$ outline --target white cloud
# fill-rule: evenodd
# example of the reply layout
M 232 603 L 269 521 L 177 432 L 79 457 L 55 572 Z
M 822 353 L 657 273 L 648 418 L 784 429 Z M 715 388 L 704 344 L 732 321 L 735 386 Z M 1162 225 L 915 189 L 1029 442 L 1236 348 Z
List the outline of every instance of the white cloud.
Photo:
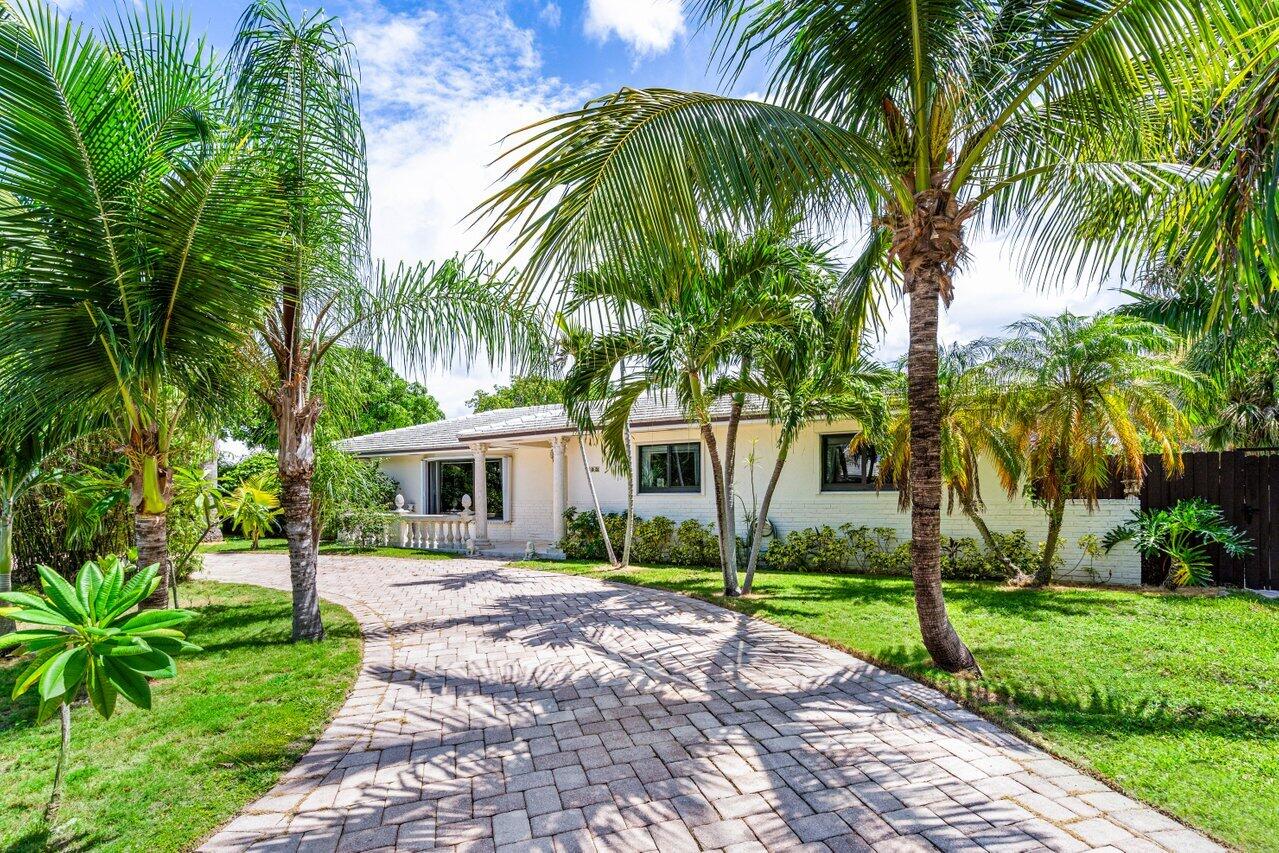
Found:
M 562 14 L 560 6 L 554 2 L 547 2 L 539 12 L 539 18 L 547 25 L 552 28 L 560 26 Z
M 501 3 L 476 4 L 452 0 L 423 9 L 395 13 L 378 4 L 366 3 L 343 16 L 358 51 L 362 70 L 362 101 L 368 145 L 373 253 L 391 263 L 438 260 L 474 248 L 482 235 L 466 221 L 469 212 L 493 190 L 505 167 L 490 164 L 502 152 L 501 139 L 508 133 L 545 116 L 578 105 L 587 95 L 543 74 L 532 31 L 517 26 Z M 507 371 L 478 364 L 470 370 L 398 364 L 405 376 L 425 382 L 450 416 L 466 412 L 464 402 L 475 390 L 506 379 Z M 489 257 L 504 258 L 510 241 L 500 237 L 484 247 Z
M 605 42 L 613 34 L 639 55 L 659 54 L 669 49 L 675 38 L 685 33 L 685 26 L 680 0 L 587 0 L 587 11 L 584 27 L 586 34 Z

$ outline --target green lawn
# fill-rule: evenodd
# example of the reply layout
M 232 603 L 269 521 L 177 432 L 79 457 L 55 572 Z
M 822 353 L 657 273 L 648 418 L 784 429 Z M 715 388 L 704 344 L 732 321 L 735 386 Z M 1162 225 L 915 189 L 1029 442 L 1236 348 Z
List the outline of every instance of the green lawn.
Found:
M 144 713 L 121 700 L 111 721 L 102 721 L 86 705 L 73 710 L 73 741 L 58 839 L 47 839 L 38 820 L 50 789 L 58 735 L 57 720 L 35 726 L 32 693 L 0 711 L 0 850 L 84 849 L 130 851 L 188 849 L 271 786 L 307 750 L 343 701 L 356 676 L 361 657 L 357 624 L 344 609 L 327 603 L 321 606 L 330 637 L 320 645 L 290 643 L 290 599 L 288 593 L 238 585 L 191 581 L 182 586 L 183 603 L 201 613 L 190 625 L 189 637 L 206 651 L 178 659 L 178 678 L 155 683 L 154 710 Z M 0 691 L 7 699 L 20 666 L 0 661 Z
M 370 548 L 356 547 L 334 542 L 323 542 L 319 548 L 319 554 L 340 555 L 399 557 L 432 560 L 455 559 L 458 555 L 450 553 L 395 547 L 378 547 Z M 206 543 L 200 546 L 200 553 L 251 553 L 251 543 L 248 539 L 228 538 L 222 542 Z M 259 550 L 268 553 L 287 553 L 288 545 L 284 538 L 271 538 L 259 540 Z
M 981 682 L 956 678 L 932 667 L 919 639 L 909 579 L 805 574 L 760 574 L 753 598 L 726 601 L 719 594 L 719 571 L 657 568 L 612 572 L 592 564 L 537 562 L 522 565 L 677 591 L 729 606 L 830 643 L 933 684 L 1141 798 L 1233 844 L 1251 850 L 1279 850 L 1279 603 L 1241 594 L 1219 597 L 1078 588 L 1012 589 L 989 583 L 946 583 L 946 596 L 955 625 L 981 662 L 986 676 Z

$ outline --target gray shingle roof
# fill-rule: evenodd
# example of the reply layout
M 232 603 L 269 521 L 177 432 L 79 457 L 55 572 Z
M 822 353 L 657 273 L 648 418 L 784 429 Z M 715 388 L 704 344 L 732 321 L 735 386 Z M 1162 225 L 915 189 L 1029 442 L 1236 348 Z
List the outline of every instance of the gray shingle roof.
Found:
M 569 422 L 562 405 L 552 404 L 497 410 L 346 439 L 338 443 L 338 448 L 350 453 L 370 456 L 457 449 L 469 442 L 492 438 L 507 438 L 577 432 Z M 631 420 L 632 426 L 649 426 L 665 424 L 684 424 L 686 420 L 672 395 L 646 395 L 636 403 Z M 749 397 L 744 411 L 747 417 L 760 417 L 766 412 L 763 401 Z M 731 403 L 725 398 L 712 407 L 712 416 L 719 419 L 727 417 Z

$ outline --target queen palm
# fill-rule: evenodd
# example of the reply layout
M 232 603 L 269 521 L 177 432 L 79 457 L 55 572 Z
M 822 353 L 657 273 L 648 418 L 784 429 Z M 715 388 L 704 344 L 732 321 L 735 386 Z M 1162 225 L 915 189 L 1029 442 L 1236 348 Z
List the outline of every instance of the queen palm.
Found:
M 438 265 L 402 265 L 392 272 L 381 265 L 370 275 L 365 144 L 359 111 L 357 78 L 352 47 L 336 21 L 320 12 L 294 17 L 281 1 L 257 0 L 244 12 L 233 50 L 237 103 L 265 166 L 274 179 L 272 195 L 287 210 L 286 252 L 279 262 L 264 269 L 279 296 L 260 329 L 260 394 L 270 407 L 277 427 L 280 497 L 289 549 L 293 598 L 293 637 L 303 641 L 323 638 L 316 586 L 315 511 L 311 491 L 316 461 L 315 428 L 323 402 L 312 386 L 315 372 L 334 344 L 357 345 L 420 365 L 474 357 L 483 349 L 493 360 L 511 356 L 517 365 L 544 362 L 545 342 L 536 313 L 503 284 L 495 283 L 482 257 L 458 258 Z
M 157 11 L 127 12 L 102 40 L 38 1 L 5 5 L 0 17 L 0 204 L 0 236 L 21 258 L 0 280 L 5 316 L 0 333 L 0 358 L 15 356 L 20 362 L 0 378 L 0 399 L 22 402 L 6 411 L 4 433 L 17 439 L 38 434 L 48 421 L 69 416 L 89 421 L 109 417 L 128 458 L 139 564 L 159 566 L 162 581 L 151 600 L 164 604 L 168 563 L 166 513 L 171 494 L 170 445 L 182 419 L 216 404 L 240 347 L 270 295 L 258 272 L 276 262 L 281 218 L 237 134 L 222 121 L 222 68 L 182 22 Z
M 939 353 L 939 436 L 941 477 L 948 500 L 948 512 L 957 504 L 977 530 L 989 552 L 1013 569 L 982 517 L 984 506 L 980 476 L 981 460 L 987 460 L 993 467 L 1002 490 L 1014 496 L 1020 481 L 1022 464 L 1020 450 L 1003 421 L 998 401 L 1000 388 L 992 382 L 984 367 L 985 358 L 998 342 L 977 342 L 943 348 Z M 883 442 L 875 447 L 880 453 L 880 477 L 898 489 L 899 505 L 904 509 L 910 505 L 911 442 L 910 413 L 902 386 L 893 396 L 893 413 Z
M 1011 437 L 1017 444 L 1034 497 L 1044 505 L 1048 519 L 1047 539 L 1034 582 L 1042 585 L 1050 581 L 1067 499 L 1078 499 L 1093 508 L 1101 491 L 1116 476 L 1140 483 L 1145 474 L 1144 454 L 1148 446 L 1161 452 L 1166 472 L 1180 471 L 1180 445 L 1190 434 L 1189 423 L 1176 402 L 1196 378 L 1178 364 L 1175 355 L 1180 340 L 1164 326 L 1125 315 L 1108 313 L 1086 318 L 1068 312 L 1052 317 L 1032 317 L 1008 327 L 1013 336 L 1002 341 L 986 367 L 1000 388 Z
M 659 254 L 697 237 L 705 220 L 738 224 L 804 196 L 812 209 L 832 219 L 857 210 L 868 223 L 909 303 L 908 401 L 912 416 L 912 572 L 923 641 L 937 666 L 958 671 L 975 663 L 947 617 L 940 581 L 940 456 L 936 373 L 939 300 L 949 304 L 970 221 L 996 227 L 1014 223 L 1031 259 L 1058 273 L 1078 264 L 1105 268 L 1115 260 L 1113 249 L 1133 247 L 1122 224 L 1140 221 L 1150 189 L 1182 178 L 1158 164 L 1174 160 L 1188 113 L 1167 103 L 1239 46 L 1227 32 L 1235 4 L 1220 0 L 1104 0 L 1090 4 L 906 0 L 701 0 L 702 16 L 720 27 L 719 45 L 730 77 L 759 54 L 773 62 L 769 102 L 657 89 L 625 89 L 534 125 L 515 149 L 511 181 L 485 204 L 494 232 L 515 223 L 524 227 L 518 247 L 531 251 L 530 278 L 550 283 L 616 253 Z

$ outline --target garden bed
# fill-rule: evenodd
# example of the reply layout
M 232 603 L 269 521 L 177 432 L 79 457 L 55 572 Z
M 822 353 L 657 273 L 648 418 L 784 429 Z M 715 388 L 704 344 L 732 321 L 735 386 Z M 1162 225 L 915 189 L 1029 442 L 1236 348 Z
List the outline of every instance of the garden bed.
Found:
M 920 641 L 910 579 L 847 575 L 770 573 L 757 576 L 753 597 L 725 600 L 719 570 L 658 568 L 611 571 L 594 563 L 519 562 L 512 565 L 572 573 L 688 594 L 756 616 L 839 647 L 933 685 L 1136 796 L 1243 849 L 1272 851 L 1279 834 L 1279 603 L 1248 594 L 1213 596 L 1092 588 L 1017 589 L 986 582 L 946 582 L 946 597 L 953 622 L 982 665 L 986 677 L 979 681 L 950 675 L 933 667 Z
M 86 706 L 74 708 L 71 754 L 58 838 L 49 840 L 39 819 L 49 792 L 57 750 L 57 721 L 35 726 L 34 692 L 0 711 L 0 850 L 13 851 L 56 849 L 185 850 L 265 792 L 308 749 L 344 701 L 361 663 L 359 630 L 351 615 L 336 605 L 321 605 L 329 638 L 320 644 L 291 644 L 290 594 L 261 588 L 194 581 L 182 586 L 182 604 L 201 613 L 189 626 L 189 638 L 205 651 L 178 659 L 178 677 L 154 683 L 154 709 L 145 713 L 122 701 L 111 721 L 103 721 Z M 0 691 L 7 697 L 21 666 L 0 662 Z

